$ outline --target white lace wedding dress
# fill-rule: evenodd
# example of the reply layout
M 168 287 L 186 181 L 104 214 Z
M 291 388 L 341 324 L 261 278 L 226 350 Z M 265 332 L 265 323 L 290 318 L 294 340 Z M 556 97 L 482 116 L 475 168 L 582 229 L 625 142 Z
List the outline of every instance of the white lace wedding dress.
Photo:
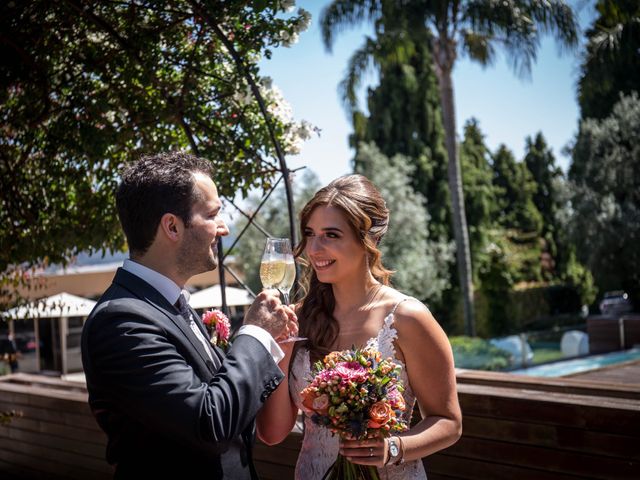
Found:
M 303 442 L 296 466 L 295 475 L 296 480 L 320 480 L 336 459 L 338 454 L 338 436 L 334 437 L 328 429 L 313 423 L 309 417 L 305 415 L 304 422 L 305 427 Z M 390 357 L 403 367 L 400 377 L 405 388 L 404 397 L 407 407 L 404 416 L 408 424 L 415 402 L 415 398 L 403 364 L 395 355 L 394 341 L 397 337 L 397 332 L 393 326 L 394 314 L 399 302 L 386 317 L 382 328 L 377 337 L 373 337 L 367 342 L 367 346 L 378 349 L 384 358 Z M 289 380 L 291 396 L 295 401 L 300 410 L 302 406 L 298 393 L 309 384 L 311 376 L 311 368 L 308 350 L 302 349 L 297 354 L 291 366 L 291 372 Z M 396 466 L 392 465 L 378 469 L 381 479 L 396 480 L 426 480 L 426 474 L 421 460 L 416 460 L 407 462 Z

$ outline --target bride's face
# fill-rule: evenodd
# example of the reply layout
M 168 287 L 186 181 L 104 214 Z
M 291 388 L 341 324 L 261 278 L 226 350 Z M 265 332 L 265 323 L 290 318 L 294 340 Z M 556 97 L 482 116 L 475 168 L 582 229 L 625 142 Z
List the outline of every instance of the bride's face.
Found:
M 335 207 L 326 205 L 315 208 L 311 214 L 303 233 L 306 240 L 305 253 L 315 271 L 319 281 L 325 283 L 335 283 L 360 276 L 362 269 L 366 269 L 366 251 L 360 240 L 353 231 L 342 211 Z

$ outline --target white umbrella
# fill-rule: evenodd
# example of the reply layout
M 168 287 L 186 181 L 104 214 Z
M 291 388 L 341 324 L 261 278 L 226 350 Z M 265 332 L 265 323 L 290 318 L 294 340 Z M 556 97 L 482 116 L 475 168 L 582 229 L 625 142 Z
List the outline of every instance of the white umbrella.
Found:
M 97 302 L 92 300 L 63 292 L 37 301 L 32 302 L 24 306 L 16 307 L 5 312 L 2 316 L 15 319 L 73 317 L 87 317 Z
M 198 309 L 217 307 L 221 307 L 222 303 L 221 290 L 219 285 L 215 285 L 213 286 L 194 293 L 190 296 L 189 303 L 193 309 Z M 231 306 L 250 305 L 253 301 L 251 294 L 247 291 L 243 289 L 227 286 L 225 290 L 227 305 Z

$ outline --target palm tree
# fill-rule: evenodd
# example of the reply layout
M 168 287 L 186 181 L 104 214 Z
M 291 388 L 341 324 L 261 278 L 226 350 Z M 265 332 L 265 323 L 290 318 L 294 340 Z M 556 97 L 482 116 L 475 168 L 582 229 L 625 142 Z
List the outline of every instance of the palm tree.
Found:
M 638 90 L 638 80 L 640 76 L 640 11 L 640 3 L 636 0 L 598 0 L 595 7 L 599 15 L 586 33 L 587 43 L 581 70 L 582 74 L 578 84 L 578 98 L 583 118 L 603 119 L 610 115 L 614 105 L 618 102 L 621 93 L 627 94 Z
M 553 33 L 563 47 L 574 47 L 577 43 L 577 25 L 571 7 L 562 0 L 335 0 L 324 11 L 321 18 L 323 39 L 327 49 L 331 50 L 335 36 L 343 29 L 364 22 L 380 22 L 384 20 L 383 12 L 393 11 L 395 15 L 411 16 L 412 22 L 417 19 L 429 28 L 435 68 L 439 83 L 445 138 L 448 160 L 448 179 L 451 201 L 454 236 L 456 242 L 458 275 L 463 297 L 465 329 L 468 335 L 475 335 L 473 307 L 473 289 L 469 242 L 462 189 L 462 179 L 457 149 L 455 107 L 452 73 L 459 52 L 484 65 L 489 65 L 495 60 L 497 44 L 503 46 L 514 70 L 521 76 L 529 74 L 537 53 L 542 33 Z

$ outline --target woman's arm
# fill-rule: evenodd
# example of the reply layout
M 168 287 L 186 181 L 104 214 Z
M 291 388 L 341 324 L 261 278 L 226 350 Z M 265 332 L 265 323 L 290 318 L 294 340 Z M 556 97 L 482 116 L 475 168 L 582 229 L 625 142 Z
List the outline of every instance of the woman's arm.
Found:
M 407 432 L 401 435 L 405 461 L 425 457 L 454 444 L 462 435 L 462 417 L 457 394 L 453 354 L 447 336 L 428 309 L 417 302 L 408 301 L 401 304 L 396 314 L 395 325 L 398 335 L 397 343 L 404 358 L 410 385 L 416 397 L 423 419 Z
M 270 395 L 257 415 L 256 422 L 257 436 L 264 443 L 268 445 L 274 445 L 283 441 L 293 429 L 297 415 L 298 410 L 289 394 L 289 370 L 293 348 L 295 342 L 279 344 L 286 355 L 278 365 L 285 375 L 283 380 L 275 391 Z
M 423 419 L 408 431 L 400 434 L 402 446 L 402 458 L 406 461 L 420 459 L 452 445 L 460 438 L 462 431 L 462 417 L 457 395 L 453 356 L 447 336 L 432 315 L 424 305 L 414 301 L 408 301 L 401 304 L 395 314 L 394 326 L 398 333 L 397 348 L 397 357 L 404 360 L 411 388 L 417 399 Z M 354 463 L 381 466 L 388 461 L 388 440 L 383 441 L 343 442 L 342 453 L 350 457 Z

